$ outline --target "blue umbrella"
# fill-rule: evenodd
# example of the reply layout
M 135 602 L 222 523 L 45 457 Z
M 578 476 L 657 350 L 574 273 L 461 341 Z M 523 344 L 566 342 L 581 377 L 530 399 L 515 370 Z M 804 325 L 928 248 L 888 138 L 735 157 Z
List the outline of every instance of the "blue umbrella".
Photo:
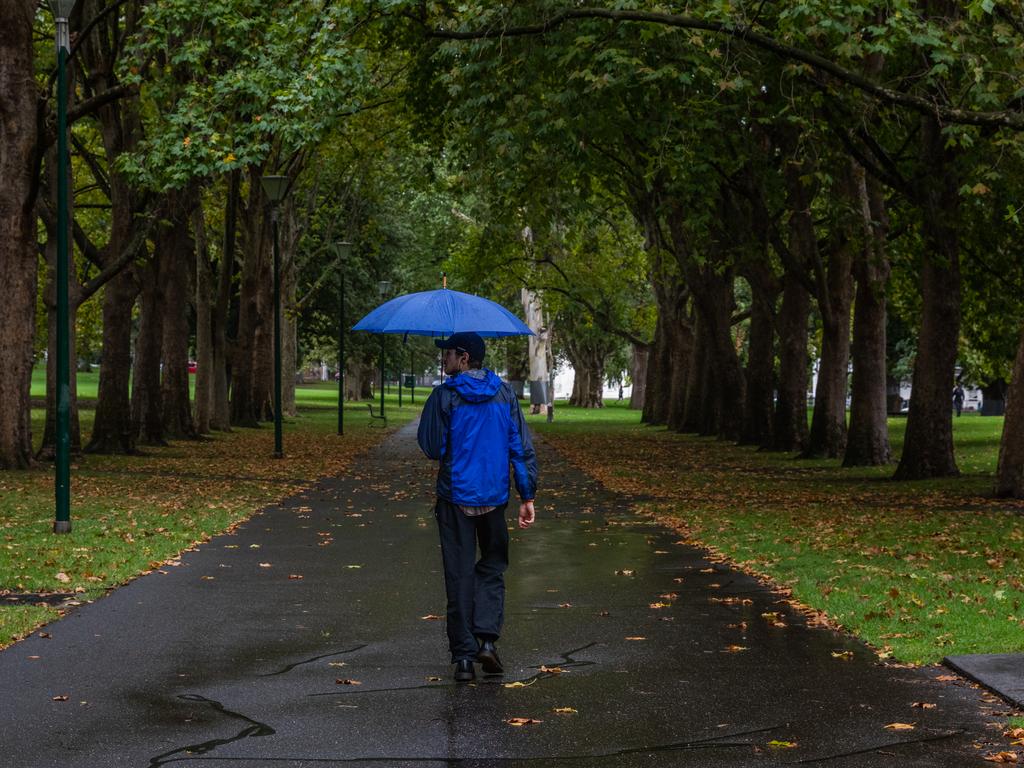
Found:
M 473 331 L 484 337 L 500 337 L 518 335 L 533 335 L 532 331 L 517 317 L 499 304 L 482 297 L 443 288 L 399 296 L 379 306 L 360 320 L 351 330 L 369 332 L 429 336 L 449 336 L 455 332 Z

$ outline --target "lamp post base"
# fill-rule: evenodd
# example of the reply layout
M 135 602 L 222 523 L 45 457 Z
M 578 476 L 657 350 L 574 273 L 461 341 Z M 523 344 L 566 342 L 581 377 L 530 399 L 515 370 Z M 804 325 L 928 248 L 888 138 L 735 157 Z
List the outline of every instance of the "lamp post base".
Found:
M 285 457 L 284 456 L 283 452 L 279 451 L 275 451 L 273 454 L 273 458 L 278 459 L 282 459 Z
M 59 534 L 70 533 L 72 529 L 72 525 L 70 520 L 56 520 L 54 523 L 53 532 Z

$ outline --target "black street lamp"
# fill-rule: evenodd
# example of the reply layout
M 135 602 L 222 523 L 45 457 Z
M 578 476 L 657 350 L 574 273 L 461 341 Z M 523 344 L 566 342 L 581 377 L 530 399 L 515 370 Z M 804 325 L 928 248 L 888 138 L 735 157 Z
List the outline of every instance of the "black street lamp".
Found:
M 278 211 L 279 204 L 287 194 L 288 178 L 284 176 L 262 176 L 261 181 L 263 189 L 271 205 L 271 213 L 273 236 L 273 294 L 274 316 L 274 405 L 275 437 L 274 458 L 283 458 L 282 417 L 281 344 L 281 332 L 280 271 Z
M 333 245 L 338 264 L 339 302 L 338 355 L 338 420 L 337 435 L 344 435 L 344 418 L 343 414 L 345 381 L 344 383 L 346 361 L 345 356 L 345 292 L 344 263 L 351 254 L 352 243 L 345 241 Z
M 56 343 L 57 430 L 56 435 L 55 488 L 55 509 L 54 533 L 71 533 L 70 504 L 70 330 L 68 285 L 69 277 L 68 226 L 69 213 L 67 125 L 67 89 L 66 78 L 67 60 L 70 50 L 69 27 L 68 19 L 77 0 L 50 0 L 50 8 L 55 18 L 57 57 L 57 174 L 58 200 L 56 286 L 57 318 Z
M 384 395 L 385 393 L 385 335 L 381 333 L 380 383 L 380 415 L 383 419 L 385 415 Z M 379 295 L 382 302 L 389 293 L 391 288 L 390 281 L 383 280 L 378 282 Z

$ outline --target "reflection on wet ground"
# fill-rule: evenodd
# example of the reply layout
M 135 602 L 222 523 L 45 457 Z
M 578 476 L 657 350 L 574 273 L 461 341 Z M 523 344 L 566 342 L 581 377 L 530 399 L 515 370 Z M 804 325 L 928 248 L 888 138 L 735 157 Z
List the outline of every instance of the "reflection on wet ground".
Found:
M 48 628 L 49 638 L 34 637 L 0 654 L 0 700 L 0 755 L 18 755 L 21 768 L 194 765 L 257 766 L 375 765 L 530 766 L 754 766 L 827 763 L 844 766 L 985 766 L 980 756 L 997 733 L 986 728 L 977 693 L 968 686 L 937 680 L 940 672 L 884 667 L 867 647 L 831 631 L 813 628 L 778 595 L 677 541 L 671 532 L 631 514 L 628 501 L 605 491 L 541 446 L 542 479 L 538 526 L 524 533 L 514 528 L 505 633 L 499 644 L 507 674 L 459 686 L 451 681 L 443 623 L 443 582 L 432 510 L 433 466 L 418 454 L 409 427 L 355 464 L 347 476 L 320 482 L 183 557 L 180 566 L 138 580 Z

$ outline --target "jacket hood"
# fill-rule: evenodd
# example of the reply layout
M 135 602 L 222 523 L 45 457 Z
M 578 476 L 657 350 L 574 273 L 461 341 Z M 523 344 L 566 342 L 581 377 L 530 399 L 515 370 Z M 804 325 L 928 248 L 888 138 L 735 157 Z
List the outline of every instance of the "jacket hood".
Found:
M 476 403 L 491 399 L 497 394 L 501 386 L 502 382 L 498 376 L 488 369 L 472 369 L 446 380 L 444 385 L 456 391 L 465 401 Z

